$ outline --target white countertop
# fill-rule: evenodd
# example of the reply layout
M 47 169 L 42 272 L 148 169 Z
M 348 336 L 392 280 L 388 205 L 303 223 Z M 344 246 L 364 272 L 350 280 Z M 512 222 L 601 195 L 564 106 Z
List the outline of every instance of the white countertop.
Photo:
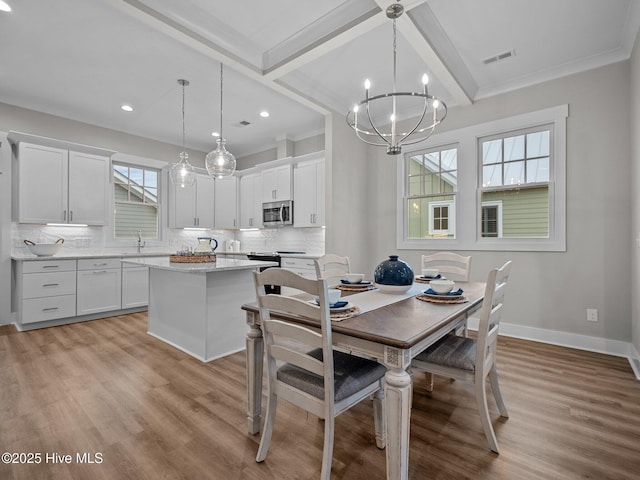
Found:
M 18 261 L 46 260 L 71 259 L 100 258 L 116 258 L 139 257 L 168 257 L 176 252 L 163 252 L 143 251 L 139 253 L 135 252 L 122 252 L 94 251 L 86 252 L 71 250 L 65 251 L 64 249 L 53 256 L 37 256 L 27 251 L 23 252 L 12 252 L 11 259 Z
M 167 270 L 191 273 L 204 273 L 222 271 L 248 269 L 252 269 L 269 266 L 279 266 L 274 262 L 255 261 L 251 260 L 241 259 L 217 258 L 217 262 L 197 263 L 171 263 L 168 257 L 156 257 L 154 258 L 130 258 L 132 259 L 123 258 L 121 262 L 125 263 Z

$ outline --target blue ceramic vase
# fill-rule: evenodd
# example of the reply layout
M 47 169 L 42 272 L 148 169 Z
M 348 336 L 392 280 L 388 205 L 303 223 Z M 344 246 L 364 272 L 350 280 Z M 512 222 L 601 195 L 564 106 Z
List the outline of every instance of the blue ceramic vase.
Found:
M 374 272 L 374 282 L 381 285 L 400 286 L 412 286 L 414 279 L 414 274 L 412 269 L 406 262 L 399 260 L 397 255 L 391 255 L 388 260 L 381 262 L 376 268 Z

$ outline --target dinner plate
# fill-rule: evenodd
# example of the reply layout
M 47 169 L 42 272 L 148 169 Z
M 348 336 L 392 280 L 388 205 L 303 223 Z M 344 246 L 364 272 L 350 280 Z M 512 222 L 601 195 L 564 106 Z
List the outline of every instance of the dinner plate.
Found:
M 330 307 L 330 312 L 334 313 L 335 312 L 342 312 L 348 310 L 354 306 L 350 302 L 346 302 L 346 304 L 342 306 L 338 307 Z M 319 304 L 314 300 L 310 300 L 309 303 L 310 303 L 317 306 Z
M 367 286 L 371 285 L 371 281 L 351 282 L 347 280 L 341 280 L 341 284 L 343 285 L 354 286 Z
M 451 294 L 451 292 L 443 294 L 439 294 L 430 289 L 427 290 L 423 292 L 423 294 L 429 297 L 434 298 L 454 298 L 463 296 L 464 291 L 461 289 L 455 291 L 461 293 L 457 294 Z

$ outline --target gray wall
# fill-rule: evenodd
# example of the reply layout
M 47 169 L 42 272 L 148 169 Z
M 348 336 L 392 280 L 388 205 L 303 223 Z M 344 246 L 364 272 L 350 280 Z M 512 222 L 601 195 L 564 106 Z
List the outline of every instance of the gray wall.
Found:
M 633 343 L 637 355 L 640 351 L 640 297 L 637 293 L 640 287 L 640 242 L 640 227 L 640 33 L 636 40 L 630 63 L 631 107 L 631 141 L 632 163 L 631 187 L 632 197 L 632 216 L 631 223 L 632 247 L 631 251 L 632 265 L 632 333 Z
M 627 342 L 631 341 L 631 267 L 628 259 L 632 241 L 630 189 L 630 138 L 629 119 L 630 63 L 622 62 L 613 65 L 478 101 L 472 106 L 451 109 L 441 131 L 458 128 L 569 103 L 569 117 L 567 121 L 567 251 L 562 253 L 473 251 L 472 280 L 484 280 L 488 270 L 510 259 L 514 261 L 504 321 L 511 324 Z M 396 160 L 386 155 L 384 148 L 358 146 L 351 131 L 337 120 L 333 130 L 333 221 L 326 227 L 327 251 L 349 255 L 360 269 L 370 277 L 376 265 L 390 254 L 396 253 L 414 267 L 420 264 L 421 250 L 396 250 L 396 179 Z M 590 324 L 586 321 L 586 308 L 598 308 L 599 322 Z M 603 280 L 613 280 L 602 288 Z

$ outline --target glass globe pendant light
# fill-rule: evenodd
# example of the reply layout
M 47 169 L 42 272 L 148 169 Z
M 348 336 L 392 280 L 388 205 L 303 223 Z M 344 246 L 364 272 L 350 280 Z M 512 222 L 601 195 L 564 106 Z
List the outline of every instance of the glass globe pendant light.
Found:
M 233 174 L 236 168 L 236 158 L 225 148 L 226 141 L 223 136 L 223 65 L 221 62 L 220 67 L 220 136 L 216 142 L 217 145 L 216 149 L 207 154 L 205 160 L 206 169 L 211 177 L 216 178 L 221 178 L 225 176 L 229 176 Z
M 182 87 L 182 151 L 179 155 L 180 159 L 179 161 L 171 165 L 169 173 L 170 179 L 172 184 L 183 188 L 190 186 L 193 186 L 196 180 L 196 174 L 193 167 L 188 160 L 188 154 L 185 147 L 185 87 L 191 83 L 187 80 L 179 79 L 178 82 Z

